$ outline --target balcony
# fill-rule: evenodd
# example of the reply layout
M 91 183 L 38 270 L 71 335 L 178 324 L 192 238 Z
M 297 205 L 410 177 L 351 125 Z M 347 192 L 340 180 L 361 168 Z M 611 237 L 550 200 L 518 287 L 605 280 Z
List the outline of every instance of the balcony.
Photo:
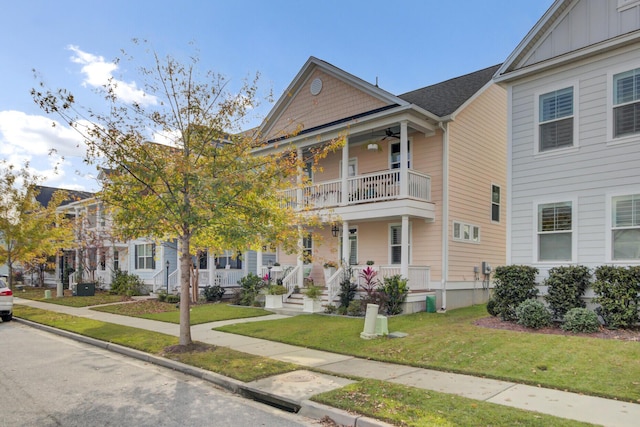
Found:
M 401 171 L 397 169 L 388 170 L 351 177 L 346 180 L 346 194 L 343 196 L 343 180 L 335 180 L 322 182 L 307 186 L 301 189 L 300 201 L 298 203 L 298 189 L 286 190 L 282 196 L 281 207 L 291 207 L 305 210 L 334 208 L 376 202 L 383 202 L 396 201 L 402 199 L 409 199 L 420 202 L 431 202 L 431 180 L 429 176 L 412 170 L 407 170 L 407 185 L 405 190 L 401 184 L 402 180 Z

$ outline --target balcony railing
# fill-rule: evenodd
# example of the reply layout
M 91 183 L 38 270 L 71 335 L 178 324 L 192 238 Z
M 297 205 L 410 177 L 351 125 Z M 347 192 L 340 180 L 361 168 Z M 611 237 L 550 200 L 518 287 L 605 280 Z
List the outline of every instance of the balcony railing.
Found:
M 337 206 L 399 199 L 404 196 L 401 192 L 401 172 L 397 169 L 378 172 L 347 178 L 347 194 L 345 199 L 342 193 L 342 180 L 325 181 L 302 188 L 302 199 L 298 205 L 296 189 L 287 190 L 282 194 L 281 207 L 296 207 L 310 209 L 328 208 Z M 407 183 L 407 193 L 405 197 L 428 202 L 431 198 L 431 181 L 429 176 L 409 169 Z

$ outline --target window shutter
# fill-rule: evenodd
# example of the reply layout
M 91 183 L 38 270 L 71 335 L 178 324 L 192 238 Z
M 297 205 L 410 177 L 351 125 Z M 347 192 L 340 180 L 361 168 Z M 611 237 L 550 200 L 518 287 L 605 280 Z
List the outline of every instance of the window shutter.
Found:
M 155 256 L 156 254 L 156 245 L 154 242 L 151 246 L 151 269 L 155 270 L 156 266 Z

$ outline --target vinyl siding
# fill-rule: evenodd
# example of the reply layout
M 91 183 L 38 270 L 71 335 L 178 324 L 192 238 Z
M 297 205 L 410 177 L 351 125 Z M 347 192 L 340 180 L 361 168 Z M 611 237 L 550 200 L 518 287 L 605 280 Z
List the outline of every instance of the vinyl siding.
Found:
M 297 93 L 289 94 L 292 98 L 282 114 L 274 119 L 275 120 L 268 137 L 271 138 L 296 131 L 311 128 L 357 114 L 373 110 L 385 106 L 386 104 L 372 96 L 365 93 L 318 69 L 313 72 Z M 310 93 L 310 86 L 315 78 L 320 78 L 323 83 L 321 92 L 315 96 Z
M 450 164 L 449 181 L 449 223 L 447 229 L 449 244 L 449 270 L 448 281 L 472 281 L 474 277 L 473 266 L 480 266 L 482 261 L 488 261 L 492 266 L 503 265 L 506 260 L 506 164 L 506 93 L 503 88 L 492 85 L 461 112 L 449 126 L 450 132 L 449 160 Z M 452 225 L 454 221 L 480 226 L 480 244 L 454 241 L 452 235 Z M 491 222 L 491 194 L 492 184 L 498 185 L 501 191 L 500 212 L 500 223 Z
M 537 263 L 534 251 L 537 225 L 534 210 L 535 202 L 567 200 L 574 198 L 577 202 L 573 209 L 574 216 L 574 231 L 577 235 L 576 263 L 595 266 L 610 262 L 604 247 L 609 234 L 607 202 L 612 193 L 640 193 L 640 174 L 638 168 L 640 160 L 640 135 L 625 139 L 625 143 L 612 142 L 609 119 L 612 115 L 608 100 L 612 95 L 610 74 L 640 67 L 640 47 L 627 47 L 557 69 L 516 84 L 513 89 L 512 170 L 512 214 L 511 259 L 514 264 L 533 264 L 538 266 L 544 273 L 552 264 Z M 572 81 L 577 84 L 576 115 L 578 120 L 577 149 L 563 153 L 534 155 L 533 130 L 535 126 L 534 97 L 549 87 L 563 81 Z

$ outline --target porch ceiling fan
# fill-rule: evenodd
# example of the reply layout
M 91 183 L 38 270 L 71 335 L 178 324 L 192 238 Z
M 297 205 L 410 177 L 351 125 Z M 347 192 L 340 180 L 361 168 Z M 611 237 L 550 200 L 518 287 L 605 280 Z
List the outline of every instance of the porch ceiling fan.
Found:
M 393 138 L 400 139 L 400 132 L 393 132 L 391 128 L 387 128 L 386 130 L 385 128 L 385 133 L 381 139 L 379 140 L 382 141 L 383 141 L 389 138 Z

